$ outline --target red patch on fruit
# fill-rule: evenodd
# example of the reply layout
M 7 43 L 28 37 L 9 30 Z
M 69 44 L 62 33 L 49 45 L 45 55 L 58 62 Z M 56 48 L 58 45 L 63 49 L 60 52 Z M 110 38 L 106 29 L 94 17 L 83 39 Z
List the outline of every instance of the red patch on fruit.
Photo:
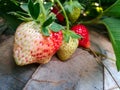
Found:
M 59 48 L 61 46 L 63 37 L 62 32 L 63 31 L 58 31 L 60 32 L 51 32 L 50 36 L 48 37 L 42 37 L 45 38 L 39 41 L 37 40 L 38 41 L 34 41 L 34 48 L 35 46 L 34 50 L 31 50 L 30 52 L 32 57 L 33 57 L 37 60 L 42 60 L 47 58 L 51 56 L 56 53 L 56 52 Z

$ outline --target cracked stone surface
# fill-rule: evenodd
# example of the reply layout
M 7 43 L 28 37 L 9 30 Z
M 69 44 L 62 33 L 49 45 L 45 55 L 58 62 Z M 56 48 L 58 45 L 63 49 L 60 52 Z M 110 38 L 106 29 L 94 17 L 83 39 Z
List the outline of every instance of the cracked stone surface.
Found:
M 25 90 L 103 90 L 103 68 L 96 63 L 95 58 L 86 51 L 79 48 L 78 48 L 72 57 L 72 58 L 65 62 L 61 62 L 55 55 L 52 59 L 48 64 L 39 66 L 35 73 L 34 73 L 32 77 L 27 84 L 24 89 Z

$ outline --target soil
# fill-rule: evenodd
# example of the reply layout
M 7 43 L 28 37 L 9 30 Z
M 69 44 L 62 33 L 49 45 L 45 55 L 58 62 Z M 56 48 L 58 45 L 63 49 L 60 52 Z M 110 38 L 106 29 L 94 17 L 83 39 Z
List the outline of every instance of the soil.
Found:
M 6 40 L 12 36 L 13 35 L 1 35 L 0 38 L 0 43 L 4 42 Z

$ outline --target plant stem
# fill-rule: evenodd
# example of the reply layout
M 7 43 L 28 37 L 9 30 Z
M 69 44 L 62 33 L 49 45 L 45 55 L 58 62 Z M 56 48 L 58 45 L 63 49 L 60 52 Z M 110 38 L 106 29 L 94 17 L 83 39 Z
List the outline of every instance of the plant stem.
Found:
M 42 0 L 38 0 L 38 1 L 40 4 L 40 6 L 42 10 L 44 19 L 42 20 L 45 21 L 46 19 L 46 13 Z
M 99 0 L 99 4 L 101 7 L 101 0 Z
M 66 21 L 66 25 L 68 31 L 69 29 L 69 21 L 66 13 L 62 5 L 59 0 L 56 0 L 59 5 L 61 8 L 64 14 Z
M 72 0 L 70 0 L 70 3 L 72 3 Z
M 99 16 L 89 21 L 81 22 L 78 23 L 87 24 L 97 24 L 102 16 L 104 15 L 102 14 L 99 15 Z

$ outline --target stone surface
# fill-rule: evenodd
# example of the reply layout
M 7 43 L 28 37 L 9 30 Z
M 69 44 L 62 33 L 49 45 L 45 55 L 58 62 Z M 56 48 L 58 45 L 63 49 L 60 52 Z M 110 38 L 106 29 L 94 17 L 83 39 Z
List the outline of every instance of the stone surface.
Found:
M 73 55 L 71 59 L 65 62 L 59 61 L 55 54 L 49 63 L 44 65 L 33 64 L 24 66 L 21 67 L 16 65 L 14 61 L 12 49 L 13 47 L 13 36 L 9 39 L 3 36 L 2 35 L 2 40 L 0 36 L 0 90 L 48 90 L 104 90 L 112 89 L 115 90 L 119 90 L 116 84 L 109 74 L 106 69 L 97 64 L 95 60 L 95 57 L 87 51 L 84 50 L 80 48 L 79 47 Z M 115 59 L 114 52 L 111 44 L 109 40 L 106 36 L 99 33 L 99 34 L 95 32 L 96 29 L 92 27 L 89 27 L 90 31 L 90 39 L 92 43 L 92 47 L 91 48 L 95 51 L 100 52 L 100 53 L 105 51 L 109 52 L 108 58 L 109 57 Z M 106 65 L 113 75 L 118 83 L 119 85 L 120 78 L 118 77 L 120 73 L 119 74 L 116 70 L 115 61 L 112 61 L 112 64 L 110 59 L 103 60 L 103 62 Z
M 21 67 L 16 65 L 14 61 L 12 49 L 13 49 L 13 39 L 14 37 L 13 36 L 9 38 L 10 39 L 5 40 L 1 43 L 0 44 L 0 90 L 20 90 L 24 87 L 27 82 L 31 77 L 31 76 L 34 72 L 38 66 L 39 65 L 34 65 L 36 64 Z
M 1 16 L 0 19 L 0 36 L 8 27 L 5 21 Z
M 104 83 L 106 84 L 104 86 L 105 86 L 104 88 L 105 88 L 105 90 L 120 90 L 120 77 L 119 76 L 120 76 L 120 72 L 118 72 L 116 67 L 115 61 L 111 60 L 109 58 L 105 60 L 103 60 L 104 65 L 108 68 L 109 71 L 110 71 L 113 77 L 113 78 L 111 77 L 110 73 L 106 70 L 106 68 L 104 69 L 104 76 L 105 78 L 104 78 Z M 114 54 L 111 54 L 111 53 L 107 52 L 107 56 L 114 59 L 113 57 L 115 57 L 115 56 L 113 56 Z M 113 78 L 115 78 L 113 79 Z M 115 81 L 114 80 L 115 80 Z
M 78 48 L 76 52 L 74 54 L 71 59 L 66 62 L 63 62 L 59 60 L 58 59 L 55 55 L 50 62 L 48 64 L 39 66 L 39 67 L 33 75 L 32 77 L 27 84 L 24 89 L 25 90 L 103 90 L 103 68 L 97 64 L 94 57 L 86 51 L 79 48 Z
M 103 63 L 107 68 L 106 70 L 105 66 L 104 69 L 104 82 L 103 80 L 104 84 L 104 90 L 120 90 L 120 79 L 119 75 L 120 77 L 120 72 L 118 72 L 116 67 L 115 60 L 116 62 L 114 51 L 111 43 L 108 37 L 107 35 L 106 37 L 106 33 L 108 36 L 107 32 L 105 33 L 99 32 L 102 30 L 98 29 L 98 30 L 95 28 L 89 27 L 90 31 L 91 29 L 90 33 L 90 37 L 93 43 L 96 44 L 96 48 L 97 47 L 99 48 L 98 52 L 99 51 L 106 55 L 108 58 L 107 58 L 101 61 L 103 62 Z M 114 77 L 112 78 L 110 74 L 111 72 L 112 75 Z M 95 46 L 94 44 L 94 47 L 91 47 L 95 49 Z M 107 70 L 108 69 L 110 71 L 110 73 L 108 71 Z M 114 78 L 114 80 L 112 79 Z M 98 32 L 95 32 L 96 31 Z

